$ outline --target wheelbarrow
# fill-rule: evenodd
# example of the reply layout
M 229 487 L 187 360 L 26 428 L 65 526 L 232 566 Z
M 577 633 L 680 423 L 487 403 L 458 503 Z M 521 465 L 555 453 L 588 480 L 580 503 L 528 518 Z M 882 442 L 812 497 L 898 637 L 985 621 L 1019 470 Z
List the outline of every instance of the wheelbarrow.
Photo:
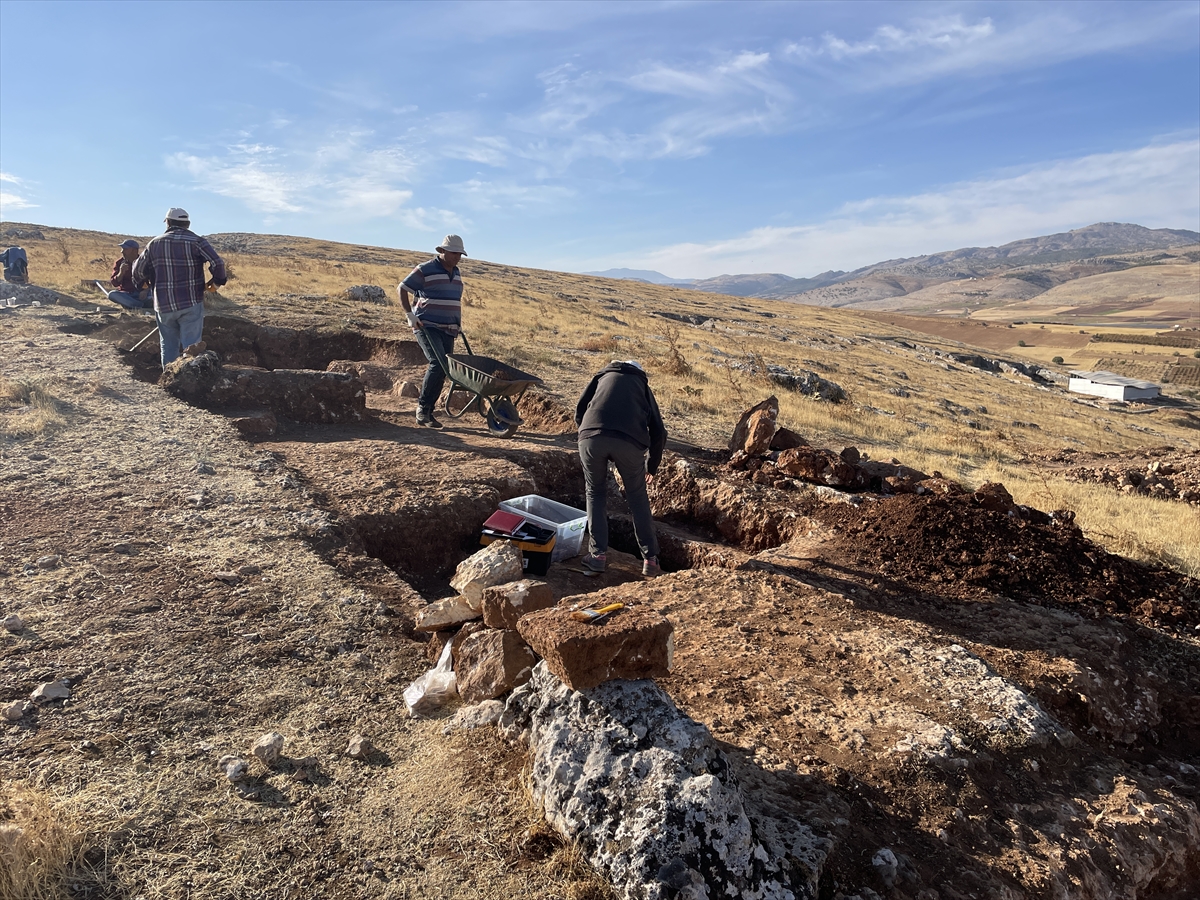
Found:
M 516 405 L 531 386 L 544 383 L 541 379 L 492 358 L 473 354 L 465 334 L 460 333 L 468 354 L 443 354 L 437 344 L 432 344 L 435 354 L 450 383 L 444 404 L 445 413 L 455 420 L 473 409 L 485 419 L 489 433 L 497 437 L 511 437 L 522 423 Z

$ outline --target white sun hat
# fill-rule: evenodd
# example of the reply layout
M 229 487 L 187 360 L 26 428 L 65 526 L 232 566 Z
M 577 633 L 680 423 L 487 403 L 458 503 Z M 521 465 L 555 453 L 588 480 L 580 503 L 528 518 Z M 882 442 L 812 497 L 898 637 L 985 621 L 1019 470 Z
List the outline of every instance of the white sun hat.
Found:
M 177 221 L 190 222 L 190 217 L 186 210 L 179 208 L 170 208 L 165 216 L 164 221 L 172 220 Z
M 459 253 L 465 256 L 467 255 L 464 248 L 463 240 L 459 235 L 453 234 L 447 234 L 440 245 L 435 248 L 435 250 L 453 253 Z

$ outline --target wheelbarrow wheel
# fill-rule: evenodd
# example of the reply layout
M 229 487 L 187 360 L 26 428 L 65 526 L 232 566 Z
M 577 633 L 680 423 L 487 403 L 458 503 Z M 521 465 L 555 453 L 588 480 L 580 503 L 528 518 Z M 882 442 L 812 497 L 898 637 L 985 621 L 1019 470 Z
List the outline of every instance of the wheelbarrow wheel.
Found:
M 507 438 L 516 432 L 521 423 L 520 416 L 514 403 L 506 397 L 498 397 L 488 403 L 485 418 L 489 433 L 494 436 Z
M 489 434 L 495 437 L 502 438 L 507 438 L 515 434 L 519 427 L 519 424 L 510 423 L 496 416 L 495 413 L 490 412 L 485 416 Z

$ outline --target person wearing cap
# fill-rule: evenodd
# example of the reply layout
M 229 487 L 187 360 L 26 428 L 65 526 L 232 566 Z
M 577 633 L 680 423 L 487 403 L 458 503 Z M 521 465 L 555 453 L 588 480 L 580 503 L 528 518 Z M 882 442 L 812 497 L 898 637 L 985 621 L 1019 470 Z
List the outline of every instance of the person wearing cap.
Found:
M 182 208 L 171 208 L 165 218 L 167 232 L 150 240 L 134 264 L 132 276 L 135 283 L 149 282 L 153 283 L 154 305 L 160 336 L 161 359 L 163 368 L 181 356 L 184 350 L 200 343 L 202 338 L 204 311 L 203 301 L 206 284 L 204 266 L 206 262 L 211 272 L 211 283 L 222 287 L 227 280 L 225 263 L 207 240 L 191 231 L 189 214 Z
M 450 233 L 437 248 L 438 256 L 415 267 L 405 280 L 397 286 L 401 303 L 418 343 L 428 362 L 417 404 L 416 421 L 419 426 L 435 428 L 442 427 L 433 413 L 445 381 L 444 359 L 452 351 L 455 339 L 461 330 L 461 300 L 464 289 L 457 263 L 466 255 L 462 238 Z
M 643 575 L 656 576 L 662 572 L 658 559 L 659 548 L 646 487 L 658 470 L 666 440 L 666 429 L 645 372 L 638 362 L 614 360 L 591 380 L 578 401 L 575 418 L 578 429 L 578 448 L 584 472 L 589 541 L 589 552 L 582 560 L 583 569 L 598 573 L 605 571 L 608 540 L 608 524 L 606 511 L 608 468 L 611 460 L 621 477 L 633 521 L 635 536 L 644 559 Z
M 140 247 L 136 240 L 128 239 L 120 243 L 121 255 L 114 263 L 110 284 L 114 289 L 109 291 L 99 282 L 95 283 L 106 295 L 109 300 L 128 309 L 144 309 L 153 307 L 153 289 L 147 282 L 135 283 L 133 276 L 133 266 L 138 259 Z

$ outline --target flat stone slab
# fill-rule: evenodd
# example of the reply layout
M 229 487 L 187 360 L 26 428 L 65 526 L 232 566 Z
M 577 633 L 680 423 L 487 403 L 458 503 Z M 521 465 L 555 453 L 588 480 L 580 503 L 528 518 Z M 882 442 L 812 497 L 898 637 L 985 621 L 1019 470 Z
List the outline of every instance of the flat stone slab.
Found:
M 518 631 L 540 657 L 545 658 L 548 669 L 567 685 L 576 690 L 588 689 L 614 679 L 646 679 L 666 676 L 673 666 L 674 629 L 669 620 L 647 605 L 634 603 L 596 623 L 579 622 L 571 618 L 571 609 L 565 605 L 528 614 L 518 621 Z M 604 605 L 603 591 L 589 597 L 588 605 L 595 607 Z

